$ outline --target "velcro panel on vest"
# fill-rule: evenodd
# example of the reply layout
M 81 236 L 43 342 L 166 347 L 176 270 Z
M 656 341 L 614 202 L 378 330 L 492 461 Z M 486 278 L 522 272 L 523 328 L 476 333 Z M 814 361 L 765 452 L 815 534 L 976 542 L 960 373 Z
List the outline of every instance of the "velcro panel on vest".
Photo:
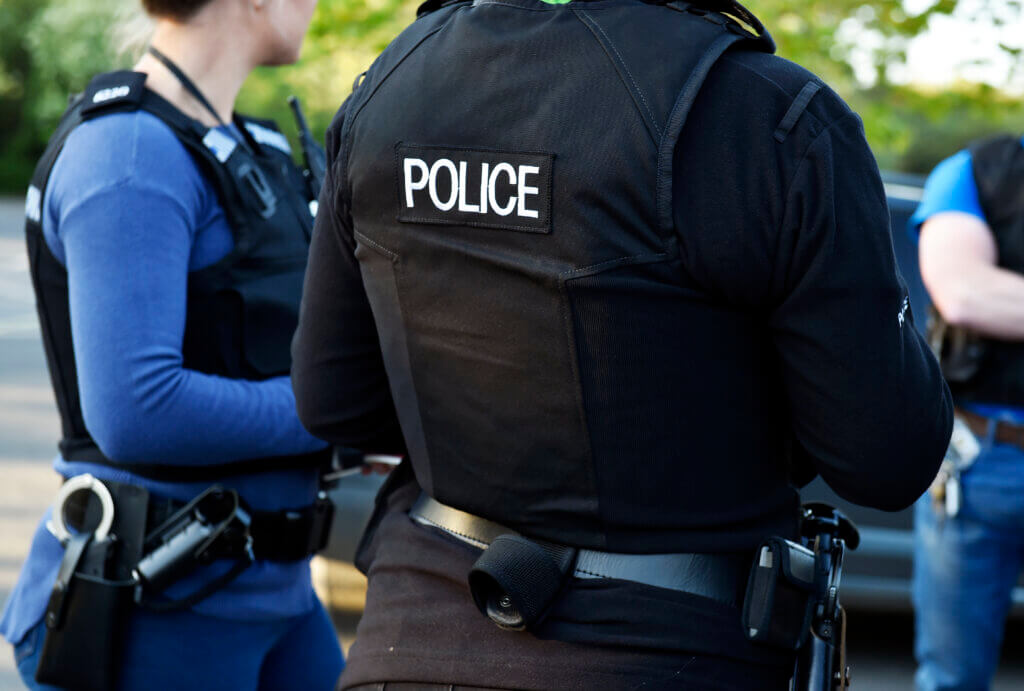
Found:
M 81 112 L 83 119 L 88 119 L 102 113 L 118 110 L 126 111 L 135 110 L 140 106 L 144 93 L 144 86 L 147 74 L 129 71 L 116 71 L 96 76 L 89 84 L 84 94 L 83 104 Z

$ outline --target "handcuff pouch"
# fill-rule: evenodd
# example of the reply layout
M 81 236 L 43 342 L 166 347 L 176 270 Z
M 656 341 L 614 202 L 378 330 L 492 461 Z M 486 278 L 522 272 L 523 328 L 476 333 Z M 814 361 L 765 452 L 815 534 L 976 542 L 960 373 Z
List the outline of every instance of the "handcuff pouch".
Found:
M 773 537 L 762 543 L 758 550 L 748 581 L 742 614 L 744 632 L 749 640 L 795 651 L 803 645 L 809 632 L 815 601 L 815 554 L 807 548 L 783 538 Z
M 69 541 L 45 613 L 46 634 L 35 677 L 38 682 L 81 691 L 102 691 L 116 687 L 118 664 L 117 653 L 123 645 L 123 635 L 132 603 L 133 583 L 129 580 L 111 580 L 105 577 L 112 565 L 118 546 L 115 537 L 94 541 L 90 533 L 74 535 Z
M 576 549 L 530 540 L 519 535 L 506 534 L 496 537 L 476 561 L 469 575 L 469 586 L 478 609 L 501 628 L 509 630 L 533 629 L 543 619 L 573 570 L 577 553 Z

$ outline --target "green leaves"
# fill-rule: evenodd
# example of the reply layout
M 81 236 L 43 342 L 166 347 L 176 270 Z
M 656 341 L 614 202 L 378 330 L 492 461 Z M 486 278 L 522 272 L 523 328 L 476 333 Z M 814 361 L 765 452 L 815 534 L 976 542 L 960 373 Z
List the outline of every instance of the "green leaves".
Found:
M 780 55 L 801 64 L 821 76 L 862 114 L 868 137 L 883 166 L 923 171 L 973 137 L 997 129 L 1024 130 L 1024 108 L 988 86 L 962 85 L 950 91 L 920 90 L 892 83 L 893 71 L 904 63 L 909 40 L 926 30 L 933 17 L 952 14 L 959 6 L 975 20 L 1003 24 L 1019 18 L 1024 10 L 1022 0 L 1004 0 L 982 3 L 966 0 L 759 0 L 747 0 L 750 8 L 766 24 L 778 43 Z M 131 57 L 119 56 L 110 36 L 126 5 L 132 7 L 137 0 L 0 0 L 0 191 L 21 192 L 71 92 L 81 90 L 93 74 L 131 64 Z M 292 120 L 284 99 L 292 92 L 301 98 L 315 135 L 321 136 L 358 74 L 365 70 L 392 38 L 413 20 L 420 0 L 320 0 L 298 66 L 257 70 L 246 83 L 237 105 L 240 110 L 277 119 L 288 132 Z M 1022 46 L 1005 44 L 1003 51 L 1013 58 L 1020 58 Z

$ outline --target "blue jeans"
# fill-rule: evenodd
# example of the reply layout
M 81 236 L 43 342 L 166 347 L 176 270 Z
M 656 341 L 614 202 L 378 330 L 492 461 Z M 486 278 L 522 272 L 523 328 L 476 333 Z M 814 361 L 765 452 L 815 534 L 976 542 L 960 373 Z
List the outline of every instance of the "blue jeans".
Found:
M 155 613 L 138 609 L 133 613 L 125 638 L 119 684 L 122 689 L 160 688 L 170 691 L 206 691 L 320 689 L 326 691 L 334 688 L 344 666 L 342 655 L 332 623 L 322 606 L 318 603 L 309 614 L 267 622 L 242 622 L 211 617 L 189 612 Z M 45 626 L 40 622 L 14 649 L 18 673 L 28 688 L 37 691 L 61 691 L 54 687 L 37 683 L 34 676 L 45 635 Z
M 939 518 L 932 507 L 930 495 L 926 493 L 915 505 L 915 542 L 913 594 L 916 621 L 915 654 L 919 665 L 915 681 L 919 691 L 989 689 L 998 661 L 1005 620 L 1024 557 L 1024 452 L 1012 446 L 987 446 L 962 477 L 962 506 L 956 518 Z

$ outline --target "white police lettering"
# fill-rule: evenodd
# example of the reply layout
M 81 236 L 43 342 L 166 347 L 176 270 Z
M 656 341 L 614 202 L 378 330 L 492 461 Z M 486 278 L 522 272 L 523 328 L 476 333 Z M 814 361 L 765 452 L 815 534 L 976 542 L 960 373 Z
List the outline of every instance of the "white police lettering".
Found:
M 442 211 L 449 211 L 455 206 L 458 195 L 458 175 L 455 164 L 450 160 L 442 157 L 431 166 L 428 187 L 429 196 L 435 207 Z M 448 200 L 443 202 L 439 199 L 437 191 L 438 174 L 441 168 L 448 170 L 449 174 L 450 195 Z
M 901 306 L 901 310 L 898 314 L 898 322 L 901 329 L 905 322 L 907 313 L 910 305 L 909 300 L 909 296 L 905 297 Z
M 96 92 L 92 99 L 92 103 L 97 104 L 119 98 L 123 98 L 129 95 L 130 91 L 130 87 L 126 85 L 111 87 L 102 89 Z
M 538 218 L 538 211 L 526 208 L 526 194 L 535 195 L 539 192 L 538 187 L 527 186 L 525 183 L 527 175 L 537 175 L 540 169 L 536 166 L 519 166 L 518 201 L 517 212 L 519 216 L 534 218 Z
M 415 158 L 404 158 L 404 178 L 405 184 L 406 206 L 413 209 L 415 205 L 413 191 L 425 189 L 428 182 L 429 168 L 424 160 Z M 421 176 L 419 180 L 412 180 L 412 172 L 414 168 L 418 170 Z
M 471 226 L 534 233 L 550 233 L 552 229 L 551 199 L 552 195 L 554 154 L 471 149 L 459 146 L 418 146 L 398 142 L 395 146 L 395 179 L 397 183 L 397 217 L 399 222 L 453 226 Z
M 539 210 L 535 201 L 540 192 L 539 187 L 527 184 L 529 176 L 537 176 L 541 167 L 532 165 L 514 165 L 507 162 L 498 162 L 493 167 L 485 161 L 475 166 L 464 160 L 456 162 L 448 158 L 439 158 L 430 165 L 421 158 L 405 157 L 403 161 L 403 186 L 406 208 L 416 208 L 416 193 L 425 189 L 435 209 L 445 212 L 456 210 L 463 213 L 488 214 L 491 210 L 501 216 L 516 215 L 523 218 L 539 219 Z M 477 186 L 480 193 L 473 199 Z
M 515 205 L 516 200 L 515 196 L 509 198 L 507 206 L 502 207 L 496 199 L 497 181 L 499 175 L 504 171 L 507 175 L 509 180 L 509 184 L 514 186 L 516 183 L 516 175 L 515 170 L 512 165 L 503 162 L 496 165 L 490 175 L 488 196 L 490 205 L 496 213 L 502 216 L 506 216 L 510 214 Z
M 459 166 L 459 188 L 458 207 L 459 211 L 464 212 L 480 213 L 480 206 L 466 203 L 467 171 L 468 163 L 464 161 L 460 161 Z
M 480 187 L 480 192 L 479 196 L 480 204 L 480 208 L 479 213 L 484 214 L 488 213 L 489 170 L 490 166 L 487 162 L 481 164 Z

